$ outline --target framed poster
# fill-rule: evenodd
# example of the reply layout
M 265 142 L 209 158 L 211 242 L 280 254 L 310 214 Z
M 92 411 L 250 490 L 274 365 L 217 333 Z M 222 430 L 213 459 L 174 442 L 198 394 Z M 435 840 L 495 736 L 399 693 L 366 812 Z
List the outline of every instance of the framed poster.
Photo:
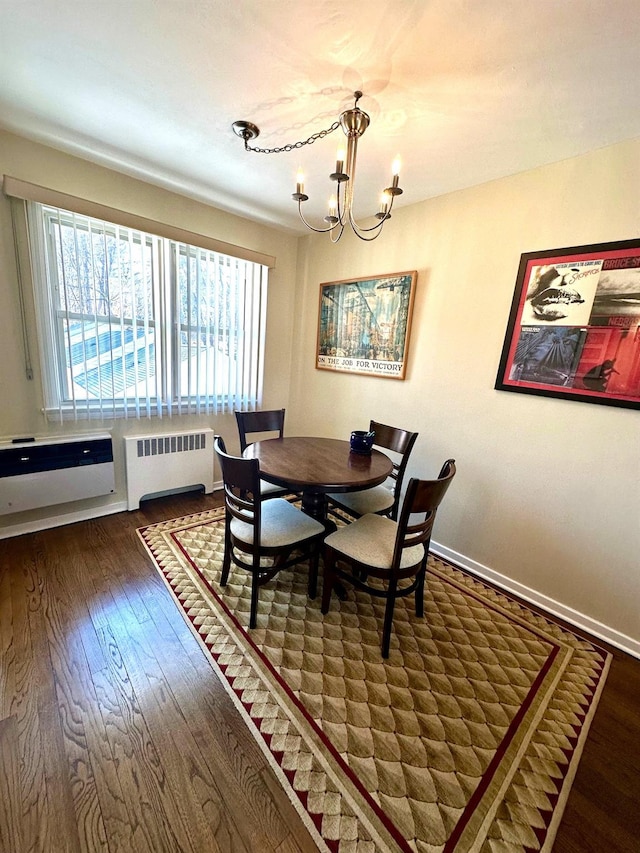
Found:
M 398 379 L 405 379 L 410 327 L 417 275 L 416 270 L 374 277 L 322 283 L 320 287 L 320 296 L 316 361 L 316 368 Z
M 624 241 L 534 252 L 522 254 L 495 389 L 640 409 L 640 240 Z

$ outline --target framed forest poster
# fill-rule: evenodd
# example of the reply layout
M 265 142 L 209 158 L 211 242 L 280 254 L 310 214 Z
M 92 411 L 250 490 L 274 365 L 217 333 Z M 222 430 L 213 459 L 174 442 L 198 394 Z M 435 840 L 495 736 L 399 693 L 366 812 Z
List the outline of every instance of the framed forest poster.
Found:
M 405 379 L 411 320 L 417 275 L 416 270 L 372 277 L 324 283 L 320 285 L 320 296 L 316 361 L 316 368 L 398 379 Z
M 640 240 L 624 241 L 534 252 L 522 254 L 495 389 L 640 409 Z

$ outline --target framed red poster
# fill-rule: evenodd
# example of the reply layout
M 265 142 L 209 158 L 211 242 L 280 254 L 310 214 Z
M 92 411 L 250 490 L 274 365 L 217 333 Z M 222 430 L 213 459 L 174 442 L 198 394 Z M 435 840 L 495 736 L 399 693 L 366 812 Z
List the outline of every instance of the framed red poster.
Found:
M 640 408 L 640 239 L 608 243 L 522 253 L 495 389 L 631 408 Z

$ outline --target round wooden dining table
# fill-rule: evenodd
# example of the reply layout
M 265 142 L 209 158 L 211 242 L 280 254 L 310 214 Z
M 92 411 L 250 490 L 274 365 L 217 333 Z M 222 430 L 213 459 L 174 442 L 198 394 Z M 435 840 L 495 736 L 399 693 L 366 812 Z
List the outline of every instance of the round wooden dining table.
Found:
M 389 457 L 375 449 L 369 454 L 359 454 L 351 451 L 349 441 L 316 437 L 285 437 L 267 439 L 253 443 L 244 450 L 243 457 L 259 459 L 261 478 L 302 494 L 302 510 L 327 525 L 325 494 L 333 492 L 356 491 L 377 485 L 385 481 L 392 471 L 393 463 Z

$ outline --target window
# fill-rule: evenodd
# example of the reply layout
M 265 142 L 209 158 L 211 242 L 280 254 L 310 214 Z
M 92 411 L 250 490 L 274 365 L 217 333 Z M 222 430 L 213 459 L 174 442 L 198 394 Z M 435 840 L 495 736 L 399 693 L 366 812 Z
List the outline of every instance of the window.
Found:
M 258 405 L 262 386 L 267 277 L 267 266 L 40 203 L 28 202 L 28 213 L 47 414 L 58 418 L 147 417 L 169 414 L 209 414 Z

